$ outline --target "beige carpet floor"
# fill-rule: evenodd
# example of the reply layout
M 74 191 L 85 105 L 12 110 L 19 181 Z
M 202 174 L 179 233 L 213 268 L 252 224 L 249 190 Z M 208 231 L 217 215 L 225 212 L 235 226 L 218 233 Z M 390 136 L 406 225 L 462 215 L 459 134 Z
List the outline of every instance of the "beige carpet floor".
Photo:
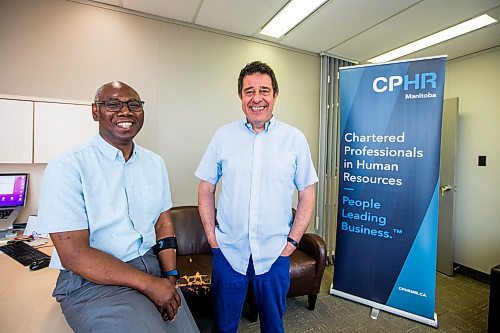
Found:
M 459 274 L 452 277 L 437 273 L 436 302 L 436 311 L 438 319 L 438 329 L 389 313 L 381 311 L 376 321 L 370 317 L 371 307 L 330 295 L 329 291 L 332 280 L 333 269 L 330 265 L 325 271 L 315 310 L 310 312 L 307 308 L 307 296 L 287 299 L 287 311 L 284 319 L 286 332 L 292 333 L 327 332 L 357 333 L 366 332 L 375 333 L 410 332 L 414 333 L 425 332 L 434 333 L 439 332 L 462 333 L 483 333 L 487 332 L 489 285 Z M 252 323 L 242 317 L 239 328 L 240 333 L 260 332 L 259 323 Z M 208 316 L 196 319 L 202 333 L 211 332 L 211 320 Z

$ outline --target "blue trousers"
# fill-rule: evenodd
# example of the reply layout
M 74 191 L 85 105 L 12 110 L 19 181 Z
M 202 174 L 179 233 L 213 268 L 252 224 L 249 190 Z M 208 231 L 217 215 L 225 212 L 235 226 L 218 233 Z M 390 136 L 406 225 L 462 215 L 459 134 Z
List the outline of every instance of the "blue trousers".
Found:
M 238 326 L 241 316 L 248 285 L 251 282 L 255 294 L 260 318 L 260 326 L 261 332 L 266 333 L 284 332 L 283 319 L 286 308 L 286 297 L 290 284 L 290 258 L 280 256 L 273 264 L 270 270 L 264 274 L 256 275 L 251 257 L 246 275 L 241 274 L 232 269 L 220 249 L 213 249 L 213 267 L 211 285 L 211 292 L 214 298 L 214 324 L 212 332 L 221 333 L 237 332 Z

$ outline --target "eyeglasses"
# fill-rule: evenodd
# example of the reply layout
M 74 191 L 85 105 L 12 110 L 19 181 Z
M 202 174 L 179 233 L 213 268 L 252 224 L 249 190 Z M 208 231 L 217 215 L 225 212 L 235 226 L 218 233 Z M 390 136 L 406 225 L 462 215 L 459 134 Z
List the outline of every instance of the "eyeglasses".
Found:
M 118 112 L 126 105 L 131 112 L 139 112 L 143 111 L 143 106 L 145 102 L 143 101 L 133 100 L 123 101 L 113 99 L 100 102 L 95 102 L 96 105 L 103 104 L 105 107 L 107 111 L 114 112 Z

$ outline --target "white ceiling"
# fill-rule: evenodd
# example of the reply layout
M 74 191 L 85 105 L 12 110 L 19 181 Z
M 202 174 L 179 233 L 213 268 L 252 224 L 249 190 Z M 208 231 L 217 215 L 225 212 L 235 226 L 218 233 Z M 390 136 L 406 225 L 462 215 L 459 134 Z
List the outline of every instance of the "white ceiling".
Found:
M 500 21 L 500 0 L 330 0 L 286 35 L 278 40 L 258 34 L 261 29 L 289 0 L 101 0 L 96 2 L 103 3 L 196 25 L 269 41 L 297 49 L 318 53 L 323 52 L 362 63 L 375 56 L 485 13 Z M 500 23 L 496 23 L 479 30 L 409 55 L 404 58 L 411 58 L 447 54 L 449 60 L 495 47 L 500 45 Z

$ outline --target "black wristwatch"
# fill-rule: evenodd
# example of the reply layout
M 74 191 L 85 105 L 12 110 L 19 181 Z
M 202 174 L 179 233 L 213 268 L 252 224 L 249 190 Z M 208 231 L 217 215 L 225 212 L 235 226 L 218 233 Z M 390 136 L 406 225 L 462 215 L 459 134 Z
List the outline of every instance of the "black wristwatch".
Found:
M 287 241 L 291 243 L 291 244 L 297 248 L 299 247 L 299 243 L 290 237 L 287 237 Z

